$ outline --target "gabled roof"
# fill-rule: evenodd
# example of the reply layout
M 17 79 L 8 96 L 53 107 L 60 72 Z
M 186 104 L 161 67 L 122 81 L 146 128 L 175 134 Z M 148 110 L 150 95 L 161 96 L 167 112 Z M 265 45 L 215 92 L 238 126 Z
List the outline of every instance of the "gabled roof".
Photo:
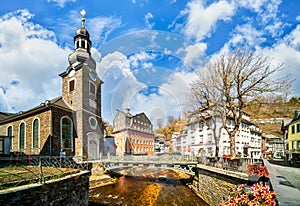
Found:
M 0 122 L 2 120 L 13 116 L 17 114 L 11 113 L 0 112 Z
M 26 111 L 22 111 L 18 113 L 13 114 L 9 113 L 0 112 L 0 124 L 6 123 L 12 121 L 26 117 L 31 115 L 37 113 L 50 109 L 52 107 L 58 108 L 59 109 L 66 110 L 71 112 L 72 110 L 66 103 L 62 98 L 61 96 L 51 100 L 47 100 L 44 102 L 40 104 L 40 105 Z
M 294 117 L 290 123 L 289 124 L 300 121 L 300 110 L 296 110 L 294 116 Z

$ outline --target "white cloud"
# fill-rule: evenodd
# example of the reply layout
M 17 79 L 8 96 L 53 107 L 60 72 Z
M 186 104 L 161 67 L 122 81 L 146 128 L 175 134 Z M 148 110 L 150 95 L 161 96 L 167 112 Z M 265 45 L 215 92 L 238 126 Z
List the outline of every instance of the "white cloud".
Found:
M 232 38 L 228 43 L 235 47 L 241 46 L 245 46 L 255 47 L 255 46 L 260 44 L 266 40 L 263 36 L 263 31 L 260 31 L 258 30 L 250 24 L 244 24 L 246 25 L 241 25 L 237 26 L 234 32 L 234 34 Z
M 202 63 L 203 62 L 203 58 L 205 54 L 206 48 L 207 50 L 207 45 L 204 43 L 195 43 L 197 44 L 190 45 L 185 48 L 185 55 L 183 59 L 185 64 L 187 64 L 193 66 L 193 65 L 196 66 Z
M 130 63 L 126 56 L 119 52 L 114 52 L 103 57 L 101 61 L 97 66 L 97 71 L 100 77 L 104 82 L 102 90 L 103 92 L 102 98 L 106 100 L 102 103 L 103 111 L 103 115 L 106 120 L 112 123 L 113 118 L 117 109 L 122 110 L 128 107 L 131 97 L 141 89 L 145 87 L 145 85 L 137 81 L 130 69 Z
M 226 21 L 230 19 L 234 14 L 235 9 L 235 5 L 226 1 L 219 1 L 211 4 L 207 7 L 204 6 L 203 1 L 194 0 L 187 4 L 187 9 L 181 12 L 181 15 L 188 15 L 186 24 L 183 29 L 183 33 L 188 37 L 197 40 L 195 41 L 200 41 L 206 37 L 209 36 L 212 31 L 215 27 L 217 22 L 220 20 Z
M 91 36 L 92 41 L 98 45 L 100 45 L 107 40 L 107 38 L 111 33 L 113 31 L 117 28 L 119 28 L 122 24 L 122 23 L 121 19 L 113 17 L 95 17 L 97 18 L 92 18 L 87 20 L 87 24 L 86 26 Z
M 129 57 L 130 65 L 134 68 L 149 68 L 153 66 L 153 65 L 150 61 L 155 59 L 156 55 L 153 53 L 151 53 L 151 54 L 144 51 L 143 52 L 139 52 Z
M 156 23 L 150 23 L 150 19 L 153 19 L 154 18 L 153 14 L 148 12 L 145 16 L 145 18 L 144 16 L 145 20 L 146 28 L 150 30 L 151 29 L 152 29 L 155 24 Z
M 56 4 L 60 7 L 64 7 L 66 3 L 71 2 L 76 2 L 76 0 L 47 0 L 47 2 L 53 2 L 58 3 Z
M 246 8 L 248 8 L 256 12 L 259 12 L 260 11 L 262 6 L 270 0 L 236 0 L 237 4 L 238 3 L 242 6 Z
M 180 72 L 171 72 L 162 85 L 147 85 L 138 81 L 133 72 L 130 64 L 132 64 L 137 66 L 148 60 L 152 60 L 156 56 L 145 52 L 140 52 L 133 55 L 128 58 L 123 54 L 119 52 L 114 52 L 103 57 L 101 61 L 97 66 L 97 70 L 100 75 L 99 75 L 104 82 L 102 89 L 103 93 L 103 99 L 105 100 L 102 105 L 103 109 L 103 116 L 108 122 L 112 123 L 113 118 L 117 109 L 122 110 L 130 107 L 132 114 L 143 112 L 150 118 L 154 125 L 156 122 L 157 118 L 167 118 L 167 116 L 172 115 L 176 117 L 185 110 L 184 106 L 187 100 L 187 94 L 189 82 L 196 76 L 192 73 Z M 149 79 L 154 78 L 164 78 L 161 76 L 152 76 L 151 71 L 147 70 L 147 75 Z M 149 91 L 149 93 L 142 92 L 140 91 Z
M 0 69 L 0 91 L 2 87 L 2 97 L 0 97 L 5 100 L 0 102 L 0 109 L 8 109 L 17 111 L 30 109 L 46 99 L 50 99 L 61 95 L 60 77 L 57 75 L 65 70 L 67 65 L 67 56 L 71 51 L 68 49 L 61 49 L 55 42 L 55 37 L 54 33 L 43 28 L 39 25 L 29 22 L 33 15 L 26 10 L 19 10 L 19 11 L 7 14 L 1 17 L 0 24 L 1 33 L 0 34 Z

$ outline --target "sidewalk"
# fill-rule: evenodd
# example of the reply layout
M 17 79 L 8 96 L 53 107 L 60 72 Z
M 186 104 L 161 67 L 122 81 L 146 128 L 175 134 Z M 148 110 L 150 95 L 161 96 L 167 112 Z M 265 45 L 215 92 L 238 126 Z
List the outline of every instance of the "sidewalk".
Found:
M 270 181 L 274 191 L 277 193 L 278 197 L 278 202 L 280 206 L 291 206 L 300 205 L 300 168 L 291 167 L 287 166 L 283 166 L 275 164 L 273 164 L 268 161 L 264 159 L 264 164 L 267 168 L 270 174 Z

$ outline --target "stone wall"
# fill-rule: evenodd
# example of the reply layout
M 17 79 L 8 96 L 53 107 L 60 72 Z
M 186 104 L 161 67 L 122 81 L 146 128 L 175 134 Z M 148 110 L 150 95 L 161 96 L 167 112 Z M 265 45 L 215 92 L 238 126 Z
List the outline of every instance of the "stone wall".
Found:
M 26 154 L 39 155 L 42 147 L 43 149 L 47 141 L 49 134 L 51 133 L 50 128 L 50 122 L 51 124 L 50 115 L 50 110 L 46 109 L 45 110 L 45 111 L 26 116 L 22 118 L 17 119 L 8 123 L 0 125 L 0 135 L 7 135 L 7 128 L 12 125 L 12 136 L 13 134 L 12 143 L 12 150 L 15 152 L 20 152 Z M 40 134 L 39 132 L 40 137 L 39 142 L 39 148 L 33 149 L 33 139 L 32 141 L 33 135 L 32 127 L 33 125 L 33 121 L 36 119 L 40 120 L 39 121 L 39 127 Z M 25 136 L 24 149 L 20 149 L 19 134 L 20 124 L 22 123 L 26 124 L 25 125 Z
M 194 177 L 191 187 L 198 195 L 200 197 L 206 202 L 210 205 L 220 205 L 220 202 L 227 198 L 229 193 L 235 189 L 238 184 L 242 184 L 247 182 L 247 175 L 242 173 L 226 171 L 216 168 L 207 167 L 198 165 L 197 173 Z
M 62 205 L 66 206 L 71 205 L 84 205 L 88 206 L 89 202 L 89 181 L 90 171 L 81 171 L 83 172 L 71 175 L 66 177 L 55 180 L 48 181 L 44 184 L 33 184 L 16 187 L 0 191 L 0 205 L 54 205 Z

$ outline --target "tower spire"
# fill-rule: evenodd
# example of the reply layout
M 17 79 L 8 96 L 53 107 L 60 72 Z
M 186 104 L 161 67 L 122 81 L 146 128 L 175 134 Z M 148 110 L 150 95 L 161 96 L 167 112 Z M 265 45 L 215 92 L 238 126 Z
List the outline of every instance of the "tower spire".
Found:
M 82 17 L 82 24 L 81 28 L 85 28 L 85 24 L 84 26 L 85 22 L 85 17 L 86 13 L 85 10 L 82 10 L 80 13 Z

